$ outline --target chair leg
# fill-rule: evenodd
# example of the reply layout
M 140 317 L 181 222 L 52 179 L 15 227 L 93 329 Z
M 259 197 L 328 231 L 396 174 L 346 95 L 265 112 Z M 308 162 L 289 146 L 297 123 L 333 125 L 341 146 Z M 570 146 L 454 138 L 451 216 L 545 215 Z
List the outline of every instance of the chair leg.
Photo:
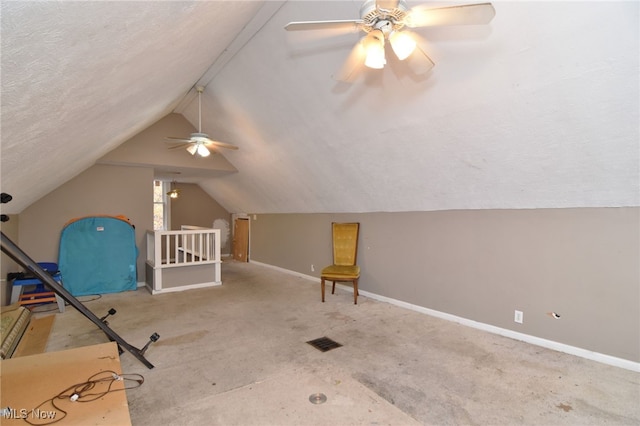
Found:
M 358 291 L 358 279 L 356 279 L 353 281 L 354 291 L 354 304 L 357 304 L 357 298 L 359 294 Z
M 322 276 L 321 279 L 321 288 L 322 302 L 326 301 L 325 300 L 325 280 Z
M 333 281 L 332 292 L 332 294 L 335 294 L 335 289 L 336 281 Z

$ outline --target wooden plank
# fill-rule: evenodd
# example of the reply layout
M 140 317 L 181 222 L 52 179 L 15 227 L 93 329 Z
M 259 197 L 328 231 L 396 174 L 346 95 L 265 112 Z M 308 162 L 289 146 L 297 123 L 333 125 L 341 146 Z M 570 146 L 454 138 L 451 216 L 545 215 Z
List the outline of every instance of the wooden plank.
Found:
M 117 346 L 115 342 L 101 344 L 68 350 L 14 358 L 0 361 L 0 407 L 11 407 L 8 417 L 2 418 L 2 426 L 24 425 L 25 418 L 33 423 L 47 423 L 65 416 L 59 409 L 68 412 L 60 424 L 69 425 L 131 425 L 131 421 L 123 381 L 114 381 L 110 389 L 115 390 L 90 402 L 71 401 L 69 397 L 55 400 L 58 409 L 50 404 L 39 405 L 75 385 L 83 383 L 97 373 L 111 371 L 122 374 Z M 93 394 L 105 391 L 109 382 L 102 382 L 89 391 Z M 104 373 L 99 377 L 106 377 Z
M 29 324 L 32 316 L 29 310 L 16 303 L 9 306 L 0 308 L 0 315 L 1 319 L 0 330 L 0 335 L 2 342 L 0 349 L 1 359 L 10 358 L 14 352 Z
M 15 351 L 12 357 L 13 358 L 44 353 L 46 349 L 47 342 L 55 319 L 55 315 L 50 315 L 37 318 L 32 317 L 31 321 Z

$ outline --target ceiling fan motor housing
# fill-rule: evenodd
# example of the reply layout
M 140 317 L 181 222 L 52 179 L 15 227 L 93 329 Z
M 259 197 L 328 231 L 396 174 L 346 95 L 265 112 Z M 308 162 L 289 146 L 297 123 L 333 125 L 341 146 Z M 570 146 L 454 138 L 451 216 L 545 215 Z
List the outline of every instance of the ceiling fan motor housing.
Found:
M 203 143 L 208 142 L 210 139 L 208 135 L 204 133 L 192 133 L 190 138 L 192 142 Z
M 390 10 L 378 8 L 376 0 L 366 0 L 360 10 L 360 16 L 363 21 L 362 29 L 367 33 L 377 29 L 382 31 L 386 38 L 392 31 L 397 31 L 404 27 L 404 20 L 409 10 L 405 0 L 399 0 L 396 7 Z

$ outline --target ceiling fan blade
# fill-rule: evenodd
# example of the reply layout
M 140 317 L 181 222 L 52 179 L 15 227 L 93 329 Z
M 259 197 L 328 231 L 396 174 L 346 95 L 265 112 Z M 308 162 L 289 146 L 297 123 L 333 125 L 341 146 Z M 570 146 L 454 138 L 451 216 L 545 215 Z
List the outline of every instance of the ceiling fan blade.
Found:
M 190 139 L 181 138 L 173 137 L 165 137 L 165 139 L 169 142 L 174 141 L 181 142 L 185 142 L 190 143 L 193 141 Z
M 399 0 L 377 0 L 376 3 L 376 7 L 379 9 L 392 10 L 396 8 L 398 4 Z
M 235 150 L 239 149 L 240 148 L 234 145 L 222 142 L 212 140 L 208 140 L 210 141 L 204 143 L 204 145 L 212 145 L 218 147 Z
M 330 21 L 315 21 L 293 22 L 288 23 L 285 27 L 286 30 L 291 31 L 314 30 L 339 29 L 348 30 L 355 32 L 359 31 L 364 22 L 363 20 L 334 20 Z
M 405 25 L 412 28 L 421 27 L 458 25 L 474 25 L 487 24 L 492 20 L 495 15 L 495 9 L 491 3 L 483 3 L 479 4 L 474 4 L 462 5 L 438 8 L 430 8 L 426 5 L 417 6 L 411 9 L 408 15 L 405 19 Z
M 178 149 L 186 147 L 190 145 L 190 143 L 181 143 L 176 145 L 168 148 L 170 150 Z
M 405 61 L 411 70 L 417 75 L 421 75 L 425 74 L 431 70 L 435 65 L 431 58 L 426 54 L 424 46 L 424 42 L 421 38 L 414 34 L 411 35 L 417 43 L 416 47 L 414 51 Z
M 353 47 L 349 55 L 338 72 L 332 76 L 335 80 L 343 82 L 350 83 L 354 81 L 357 75 L 357 72 L 364 62 L 365 56 L 365 52 L 362 40 Z

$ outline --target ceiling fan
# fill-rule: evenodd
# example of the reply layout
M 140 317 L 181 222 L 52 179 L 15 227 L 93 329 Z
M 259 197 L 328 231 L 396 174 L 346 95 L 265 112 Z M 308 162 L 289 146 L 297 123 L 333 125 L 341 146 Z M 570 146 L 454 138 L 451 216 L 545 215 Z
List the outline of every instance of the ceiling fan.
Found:
M 197 154 L 202 157 L 206 157 L 210 155 L 209 147 L 219 147 L 228 149 L 237 150 L 237 146 L 226 143 L 213 140 L 206 134 L 201 131 L 201 95 L 204 90 L 204 86 L 197 86 L 196 90 L 198 94 L 199 110 L 199 124 L 197 133 L 192 133 L 189 139 L 173 137 L 166 137 L 167 140 L 171 142 L 182 142 L 181 144 L 168 148 L 171 149 L 175 149 L 185 147 L 190 154 L 193 155 Z
M 358 68 L 363 64 L 369 68 L 380 69 L 386 64 L 385 53 L 385 42 L 388 41 L 399 60 L 411 58 L 412 68 L 418 74 L 427 73 L 435 64 L 420 46 L 421 40 L 417 34 L 403 29 L 426 27 L 458 25 L 469 25 L 488 24 L 496 14 L 491 3 L 471 4 L 432 8 L 426 5 L 420 5 L 410 9 L 405 0 L 366 0 L 360 9 L 360 19 L 350 20 L 338 20 L 291 22 L 284 27 L 289 31 L 314 30 L 360 30 L 367 33 L 353 49 L 341 69 L 334 77 L 338 81 L 350 82 L 354 79 Z

